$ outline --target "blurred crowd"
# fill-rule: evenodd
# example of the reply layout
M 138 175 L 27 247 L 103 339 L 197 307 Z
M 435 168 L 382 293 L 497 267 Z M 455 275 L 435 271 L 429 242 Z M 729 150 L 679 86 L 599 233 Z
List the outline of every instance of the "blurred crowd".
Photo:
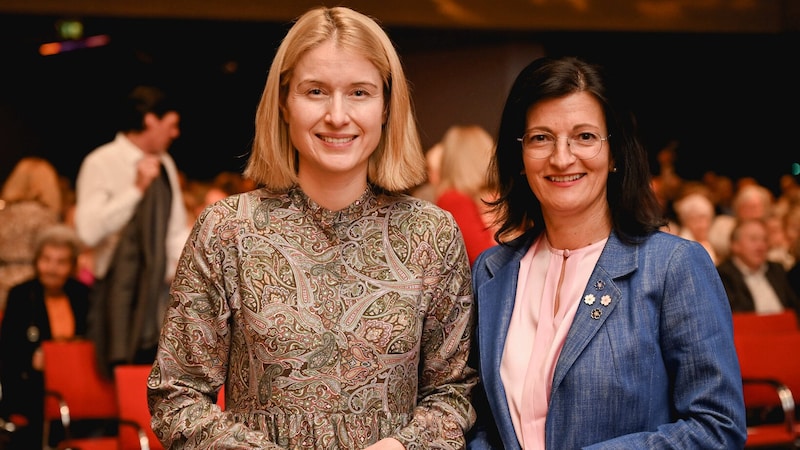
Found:
M 4 183 L 0 195 L 0 315 L 4 309 L 9 288 L 34 276 L 34 251 L 36 237 L 44 230 L 56 224 L 64 224 L 74 227 L 74 214 L 76 203 L 74 183 L 67 177 L 58 173 L 55 167 L 46 159 L 31 156 L 20 159 Z M 183 198 L 187 214 L 187 235 L 197 217 L 207 205 L 230 195 L 254 189 L 252 182 L 238 173 L 224 171 L 209 180 L 192 179 L 183 172 L 179 172 Z M 93 284 L 92 257 L 92 248 L 83 245 L 74 276 L 88 286 Z
M 794 175 L 779 174 L 779 192 L 774 192 L 751 176 L 734 179 L 710 170 L 705 172 L 700 180 L 684 179 L 675 170 L 676 147 L 668 146 L 658 153 L 659 171 L 653 176 L 652 185 L 671 223 L 663 230 L 699 242 L 705 247 L 718 269 L 734 312 L 774 313 L 787 308 L 800 312 L 800 264 L 796 264 L 800 256 L 800 186 Z
M 754 270 L 764 264 L 773 263 L 780 266 L 795 292 L 800 292 L 800 204 L 800 183 L 790 174 L 779 174 L 779 192 L 774 192 L 752 177 L 733 178 L 709 170 L 699 179 L 684 179 L 675 170 L 675 148 L 667 146 L 658 153 L 659 166 L 652 179 L 652 185 L 670 222 L 664 231 L 701 243 L 717 266 L 732 260 L 749 261 Z M 42 230 L 56 224 L 74 225 L 75 193 L 73 183 L 46 160 L 38 157 L 27 157 L 20 160 L 4 183 L 0 200 L 0 313 L 4 310 L 8 288 L 34 276 L 33 248 L 36 237 Z M 428 181 L 409 192 L 413 196 L 435 203 L 452 213 L 462 229 L 471 261 L 482 251 L 494 244 L 495 227 L 486 207 L 495 197 L 486 178 L 493 142 L 488 132 L 477 125 L 453 125 L 439 142 L 426 151 Z M 225 171 L 209 180 L 192 179 L 179 171 L 183 200 L 187 215 L 186 234 L 205 207 L 230 195 L 256 189 L 254 183 L 238 173 Z M 756 219 L 763 227 L 763 238 L 747 248 L 736 240 L 733 231 L 737 223 Z M 75 277 L 88 286 L 92 286 L 92 249 L 85 245 L 78 258 Z

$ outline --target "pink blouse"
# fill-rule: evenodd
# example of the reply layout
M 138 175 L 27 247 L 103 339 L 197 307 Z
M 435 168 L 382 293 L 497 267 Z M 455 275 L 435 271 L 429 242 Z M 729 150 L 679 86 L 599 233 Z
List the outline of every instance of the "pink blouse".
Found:
M 506 342 L 500 370 L 515 430 L 522 447 L 528 450 L 545 449 L 545 423 L 555 366 L 586 285 L 607 240 L 605 239 L 582 248 L 573 250 L 561 250 L 552 248 L 543 233 L 532 246 L 521 261 L 515 304 L 507 334 Z

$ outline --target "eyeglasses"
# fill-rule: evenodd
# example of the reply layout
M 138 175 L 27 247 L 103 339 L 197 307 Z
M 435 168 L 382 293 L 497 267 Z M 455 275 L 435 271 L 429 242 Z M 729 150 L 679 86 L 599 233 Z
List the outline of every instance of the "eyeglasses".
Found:
M 559 138 L 553 134 L 542 131 L 531 131 L 516 139 L 522 144 L 524 155 L 534 159 L 547 159 L 552 155 L 556 148 L 557 142 Z M 579 132 L 567 138 L 568 147 L 571 153 L 576 157 L 583 160 L 593 158 L 600 152 L 603 142 L 608 140 L 610 134 L 603 138 L 599 134 L 583 131 L 585 132 Z

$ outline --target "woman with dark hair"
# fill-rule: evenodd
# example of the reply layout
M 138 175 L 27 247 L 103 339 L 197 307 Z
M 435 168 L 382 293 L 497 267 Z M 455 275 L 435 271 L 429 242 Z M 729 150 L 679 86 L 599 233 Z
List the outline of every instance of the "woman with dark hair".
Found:
M 481 384 L 473 392 L 473 403 L 480 416 L 469 438 L 469 449 L 685 448 L 743 448 L 746 434 L 741 375 L 734 346 L 730 309 L 716 269 L 704 248 L 699 244 L 658 230 L 666 222 L 651 187 L 647 155 L 635 134 L 634 118 L 616 107 L 601 68 L 572 57 L 536 59 L 520 73 L 512 87 L 503 112 L 491 171 L 499 196 L 493 205 L 498 222 L 497 245 L 483 252 L 473 266 L 473 288 L 478 323 L 470 361 L 479 369 Z

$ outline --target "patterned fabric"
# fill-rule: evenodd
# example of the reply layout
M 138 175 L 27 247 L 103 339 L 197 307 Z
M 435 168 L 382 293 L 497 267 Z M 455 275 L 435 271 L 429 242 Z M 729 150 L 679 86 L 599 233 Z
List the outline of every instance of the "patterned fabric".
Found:
M 466 364 L 473 324 L 470 268 L 462 238 L 450 214 L 426 202 L 405 195 L 377 194 L 370 189 L 348 208 L 336 212 L 320 208 L 297 187 L 279 195 L 262 190 L 232 196 L 207 208 L 196 223 L 179 263 L 156 362 L 149 380 L 148 392 L 154 430 L 167 448 L 280 448 L 359 449 L 386 437 L 395 437 L 408 448 L 464 448 L 464 433 L 475 421 L 469 395 L 478 378 Z M 225 382 L 226 413 L 214 406 L 214 396 Z

